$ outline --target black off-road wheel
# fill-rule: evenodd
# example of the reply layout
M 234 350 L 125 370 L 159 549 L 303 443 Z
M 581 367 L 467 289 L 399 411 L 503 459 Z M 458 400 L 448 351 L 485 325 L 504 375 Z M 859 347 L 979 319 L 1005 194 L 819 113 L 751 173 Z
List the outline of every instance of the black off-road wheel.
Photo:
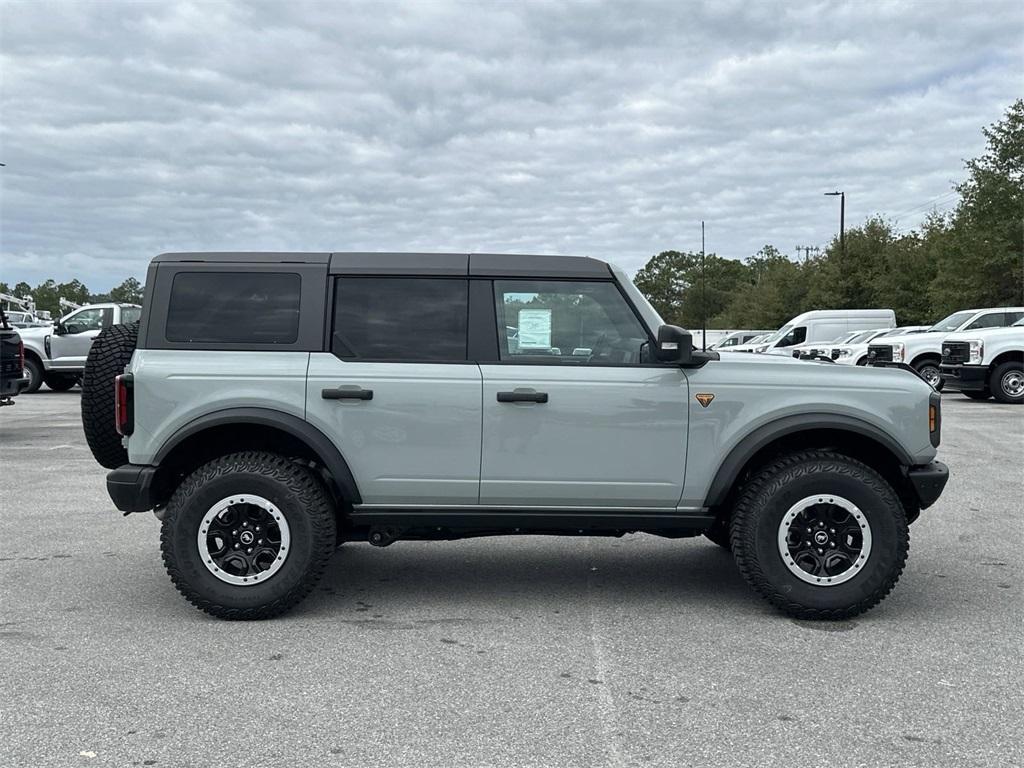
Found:
M 29 381 L 28 385 L 23 391 L 24 394 L 31 394 L 37 392 L 43 383 L 44 379 L 44 370 L 42 365 L 35 359 L 26 355 L 24 363 L 24 371 L 23 375 L 28 377 Z
M 281 614 L 300 602 L 317 584 L 336 546 L 336 522 L 334 505 L 322 482 L 309 469 L 270 452 L 244 452 L 221 457 L 198 468 L 175 490 L 166 508 L 161 531 L 161 547 L 165 566 L 176 588 L 193 605 L 211 615 L 230 620 L 267 619 Z
M 114 325 L 100 333 L 93 342 L 86 363 L 82 380 L 81 416 L 87 443 L 96 461 L 106 468 L 113 469 L 129 462 L 127 452 L 122 444 L 122 437 L 116 432 L 114 378 L 124 372 L 125 367 L 130 361 L 137 343 L 139 323 Z
M 902 572 L 909 549 L 909 532 L 905 511 L 895 491 L 875 470 L 852 458 L 825 449 L 793 453 L 771 463 L 750 479 L 742 491 L 731 522 L 732 550 L 739 569 L 750 585 L 773 605 L 797 619 L 845 619 L 862 613 L 880 602 L 892 590 Z
M 1014 361 L 1008 361 L 997 366 L 990 376 L 990 389 L 994 398 L 1000 403 L 1013 404 L 1024 404 L 1024 365 Z

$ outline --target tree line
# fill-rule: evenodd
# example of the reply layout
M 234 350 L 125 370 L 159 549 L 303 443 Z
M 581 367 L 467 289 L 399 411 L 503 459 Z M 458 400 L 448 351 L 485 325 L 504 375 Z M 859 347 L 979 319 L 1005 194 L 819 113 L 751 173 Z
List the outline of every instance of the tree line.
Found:
M 129 277 L 120 284 L 106 293 L 93 293 L 80 281 L 76 279 L 61 284 L 52 279 L 45 280 L 34 287 L 25 282 L 20 282 L 10 288 L 6 283 L 0 282 L 0 293 L 23 298 L 31 295 L 36 305 L 36 309 L 49 311 L 55 319 L 67 313 L 59 305 L 60 298 L 82 305 L 91 303 L 114 302 L 141 304 L 144 292 L 144 285 L 133 277 Z
M 889 219 L 878 214 L 846 232 L 844 250 L 836 237 L 821 255 L 796 263 L 770 244 L 742 262 L 707 253 L 702 277 L 700 253 L 667 250 L 651 258 L 633 280 L 668 323 L 699 329 L 705 312 L 709 328 L 775 329 L 802 311 L 830 308 L 894 308 L 899 324 L 930 324 L 959 309 L 1024 304 L 1024 98 L 1011 105 L 1001 120 L 982 130 L 988 142 L 983 155 L 965 162 L 966 180 L 954 187 L 960 200 L 949 214 L 931 213 L 919 229 L 901 234 Z

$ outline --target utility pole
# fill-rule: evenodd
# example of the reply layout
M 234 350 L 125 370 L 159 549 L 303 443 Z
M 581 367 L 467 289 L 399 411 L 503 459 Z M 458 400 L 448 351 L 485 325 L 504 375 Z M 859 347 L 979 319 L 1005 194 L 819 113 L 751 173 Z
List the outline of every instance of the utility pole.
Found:
M 845 257 L 846 253 L 845 244 L 845 191 L 832 191 L 834 192 L 824 193 L 827 196 L 839 196 L 841 201 L 840 216 L 840 246 L 841 254 Z
M 706 286 L 705 251 L 705 224 L 702 219 L 701 226 L 702 245 L 701 256 L 701 271 L 702 293 L 702 347 L 705 352 L 707 348 L 706 340 L 707 324 Z
M 820 246 L 798 245 L 794 247 L 799 257 L 801 250 L 804 255 L 803 261 L 806 264 L 813 252 L 815 258 L 820 252 Z

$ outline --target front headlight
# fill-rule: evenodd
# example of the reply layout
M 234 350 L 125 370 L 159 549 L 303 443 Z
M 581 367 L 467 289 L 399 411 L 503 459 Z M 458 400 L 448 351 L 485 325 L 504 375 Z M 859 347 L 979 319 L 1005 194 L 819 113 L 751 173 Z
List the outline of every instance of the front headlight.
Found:
M 849 357 L 851 353 L 850 349 L 845 347 L 841 347 L 838 351 L 839 358 Z
M 905 354 L 905 344 L 901 342 L 895 342 L 891 344 L 892 350 L 892 360 L 895 362 L 903 362 Z
M 973 340 L 968 342 L 969 344 L 969 354 L 968 363 L 974 365 L 979 364 L 982 362 L 984 355 L 984 344 L 983 340 Z

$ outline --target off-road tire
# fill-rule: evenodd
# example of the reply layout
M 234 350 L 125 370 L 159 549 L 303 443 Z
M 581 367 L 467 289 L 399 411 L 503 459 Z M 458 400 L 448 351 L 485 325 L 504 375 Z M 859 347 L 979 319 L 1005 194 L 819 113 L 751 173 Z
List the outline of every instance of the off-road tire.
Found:
M 60 392 L 68 391 L 78 384 L 78 377 L 74 375 L 62 374 L 50 374 L 44 377 L 44 381 L 48 388 L 54 391 Z
M 161 548 L 165 567 L 178 591 L 194 606 L 218 618 L 233 620 L 267 619 L 282 614 L 300 602 L 319 582 L 336 546 L 336 522 L 334 504 L 320 481 L 311 470 L 276 454 L 264 452 L 243 452 L 218 458 L 200 467 L 187 477 L 174 492 L 166 508 L 161 530 Z M 198 526 L 209 509 L 231 494 L 256 494 L 274 503 L 285 517 L 290 531 L 289 553 L 281 569 L 261 583 L 241 586 L 224 582 L 211 573 L 204 564 L 197 544 Z
M 23 391 L 24 394 L 31 394 L 38 391 L 44 381 L 44 370 L 42 365 L 33 358 L 26 355 L 24 362 L 24 375 L 29 377 L 29 384 Z
M 991 396 L 991 392 L 985 390 L 983 391 L 961 391 L 961 394 L 972 400 L 988 400 Z
M 116 431 L 114 378 L 123 373 L 136 347 L 139 327 L 137 323 L 113 325 L 101 332 L 94 341 L 87 358 L 81 384 L 82 388 L 81 412 L 83 428 L 88 445 L 96 461 L 107 469 L 113 469 L 129 462 L 127 452 L 122 443 L 122 436 Z
M 731 551 L 731 544 L 728 517 L 723 518 L 721 517 L 716 519 L 712 526 L 702 533 L 707 539 L 721 547 L 727 551 Z
M 893 589 L 903 570 L 909 549 L 909 531 L 905 511 L 895 491 L 875 470 L 850 457 L 829 450 L 809 450 L 783 456 L 758 471 L 743 487 L 732 517 L 731 536 L 733 554 L 742 575 L 750 585 L 773 605 L 795 618 L 839 620 L 858 615 L 876 605 Z M 844 583 L 824 586 L 807 583 L 793 574 L 785 564 L 779 551 L 777 538 L 780 523 L 790 506 L 808 496 L 829 493 L 843 496 L 859 507 L 871 526 L 872 548 L 861 571 Z
M 1024 404 L 1024 395 L 1015 396 L 1006 391 L 1003 385 L 1004 377 L 1013 372 L 1021 373 L 1024 369 L 1021 363 L 1013 361 L 1008 361 L 997 366 L 991 375 L 990 382 L 990 390 L 995 400 L 1001 403 L 1008 404 Z

